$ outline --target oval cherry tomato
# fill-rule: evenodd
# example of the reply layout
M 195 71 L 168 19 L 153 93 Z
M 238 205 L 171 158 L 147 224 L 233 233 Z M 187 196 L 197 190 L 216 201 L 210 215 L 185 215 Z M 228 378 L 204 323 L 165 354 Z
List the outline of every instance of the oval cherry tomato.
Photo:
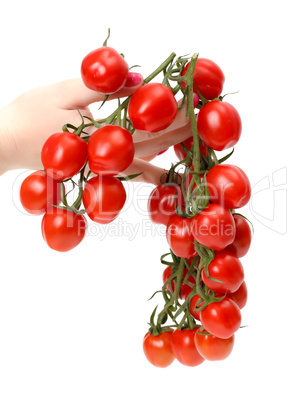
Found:
M 180 287 L 180 293 L 181 299 L 185 299 L 192 290 L 192 289 L 187 283 L 183 284 L 183 280 L 184 280 L 188 272 L 187 268 L 184 268 L 184 270 L 182 280 Z M 173 267 L 169 266 L 164 270 L 163 275 L 163 283 L 164 283 L 171 277 L 172 273 L 172 268 Z M 173 279 L 170 284 L 169 282 L 166 286 L 167 291 L 172 292 L 176 291 L 175 290 L 175 283 Z M 187 282 L 191 282 L 189 283 L 195 284 L 196 282 L 195 278 L 191 275 L 187 277 Z
M 199 295 L 195 295 L 191 298 L 190 302 L 190 306 L 189 310 L 191 315 L 196 319 L 200 321 L 201 320 L 200 316 L 201 310 L 196 310 L 196 308 L 198 308 L 204 304 L 204 302 L 200 296 Z
M 223 360 L 227 358 L 231 353 L 233 349 L 235 336 L 233 335 L 226 339 L 222 339 L 217 337 L 213 335 L 209 335 L 206 331 L 200 331 L 198 327 L 194 337 L 195 345 L 198 351 L 206 360 L 213 361 Z
M 60 182 L 53 181 L 53 179 L 46 175 L 44 171 L 39 170 L 32 173 L 23 181 L 20 190 L 20 200 L 24 209 L 31 214 L 38 215 L 43 214 L 53 207 L 51 205 L 59 205 L 61 199 Z
M 235 223 L 232 215 L 228 209 L 218 204 L 209 204 L 209 206 L 193 218 L 192 221 L 191 231 L 195 239 L 202 245 L 217 251 L 224 249 L 227 245 L 233 243 L 235 236 Z
M 224 299 L 218 302 L 210 303 L 207 307 L 202 310 L 200 315 L 202 324 L 206 331 L 215 336 L 224 339 L 230 338 L 240 327 L 241 323 L 241 313 L 239 308 L 236 303 L 227 297 L 224 298 Z
M 244 308 L 247 302 L 247 287 L 245 281 L 243 281 L 243 282 L 236 292 L 232 293 L 228 293 L 227 296 L 228 297 L 234 301 L 238 306 L 240 309 Z
M 206 268 L 203 269 L 201 273 L 202 280 L 209 289 L 222 294 L 235 292 L 239 288 L 242 283 L 244 279 L 244 272 L 243 267 L 240 261 L 236 256 L 231 253 L 224 251 L 219 251 L 215 253 L 214 259 L 210 263 L 208 267 L 209 277 L 207 277 L 206 272 Z M 213 279 L 218 281 L 211 280 Z
M 174 120 L 178 111 L 178 104 L 170 88 L 163 84 L 157 83 L 150 83 L 142 86 L 132 95 L 128 108 L 128 113 L 134 127 L 137 129 L 150 132 L 157 132 L 166 129 Z
M 223 73 L 219 66 L 211 60 L 203 58 L 198 58 L 196 64 L 194 74 L 193 87 L 194 85 L 193 91 L 197 93 L 199 91 L 202 96 L 209 100 L 219 97 L 222 91 L 225 78 Z M 181 75 L 185 75 L 189 67 L 189 63 L 187 63 Z M 183 80 L 181 83 L 183 88 L 185 89 L 185 83 Z
M 175 204 L 175 201 L 177 206 L 183 207 L 184 203 L 181 187 L 174 183 L 167 183 L 165 184 L 161 184 L 154 188 L 150 195 L 148 199 L 148 203 L 147 207 L 150 219 L 157 224 L 161 224 L 168 225 L 169 221 L 172 217 L 176 215 Z
M 240 208 L 247 204 L 251 195 L 251 188 L 249 180 L 247 176 L 242 169 L 234 165 L 226 164 L 221 164 L 212 167 L 206 177 L 211 202 L 219 203 L 230 209 Z
M 106 94 L 111 94 L 116 92 L 122 88 L 126 81 L 129 71 L 128 65 L 122 56 L 114 49 L 108 46 L 104 46 L 89 53 L 83 60 L 81 66 L 81 74 L 83 82 L 89 89 Z
M 198 133 L 203 142 L 209 147 L 215 150 L 220 151 L 234 146 L 238 141 L 241 135 L 242 123 L 239 115 L 236 109 L 230 104 L 226 102 L 216 101 L 212 101 L 201 108 L 198 114 L 197 123 Z
M 83 215 L 77 215 L 70 211 L 59 208 L 54 208 L 46 213 L 43 218 L 41 226 L 43 237 L 49 247 L 57 251 L 64 252 L 71 250 L 79 244 L 84 238 L 87 227 L 86 220 Z
M 183 150 L 180 143 L 179 143 L 175 145 L 174 146 L 174 151 L 177 157 L 180 161 L 186 158 L 187 155 L 186 154 Z M 193 137 L 190 137 L 181 143 L 183 144 L 188 150 L 192 150 L 191 149 L 193 145 Z M 199 145 L 199 147 L 200 151 L 206 159 L 207 153 L 207 148 L 205 144 L 203 146 L 200 142 Z
M 167 331 L 160 334 L 156 336 L 152 334 L 147 333 L 144 338 L 143 343 L 143 348 L 145 355 L 149 362 L 155 366 L 164 368 L 170 365 L 175 359 L 171 346 L 171 342 L 172 332 Z
M 88 160 L 90 169 L 93 173 L 103 175 L 116 175 L 120 172 L 122 172 L 128 168 L 132 162 L 134 157 L 134 147 L 132 137 L 128 130 L 118 126 L 111 125 L 107 125 L 96 130 L 91 136 L 88 142 Z
M 97 223 L 106 224 L 112 222 L 118 215 L 125 203 L 126 199 L 126 193 L 122 182 L 117 178 L 110 176 L 97 176 L 87 181 L 82 198 L 85 209 L 90 219 Z
M 87 160 L 87 144 L 83 139 L 72 133 L 68 132 L 62 132 L 51 135 L 44 144 L 41 153 L 41 157 L 42 163 L 46 171 L 47 175 L 58 181 L 62 181 L 70 178 L 76 175 L 84 166 Z
M 195 333 L 197 329 L 196 328 L 192 329 L 186 329 L 180 330 L 177 328 L 173 333 L 171 339 L 171 344 L 172 350 L 176 359 L 182 364 L 191 367 L 197 366 L 201 364 L 205 360 L 199 353 L 195 345 L 194 340 Z
M 225 248 L 225 250 L 230 252 L 237 256 L 238 258 L 242 257 L 246 255 L 250 247 L 251 241 L 251 231 L 248 223 L 246 219 L 241 216 L 242 215 L 233 214 L 233 216 L 235 223 L 236 229 L 236 233 L 234 241 L 229 245 Z
M 172 250 L 178 257 L 185 258 L 190 258 L 196 254 L 194 247 L 194 238 L 191 231 L 191 227 L 192 219 L 184 218 L 177 215 L 170 219 L 169 223 L 166 230 L 166 237 L 169 245 Z

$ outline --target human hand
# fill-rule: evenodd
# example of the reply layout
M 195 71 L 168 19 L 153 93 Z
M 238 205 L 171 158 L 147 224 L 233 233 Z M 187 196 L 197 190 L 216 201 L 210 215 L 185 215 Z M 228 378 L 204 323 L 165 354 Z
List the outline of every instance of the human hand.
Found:
M 88 107 L 91 103 L 104 101 L 105 95 L 86 88 L 81 79 L 72 79 L 55 84 L 31 90 L 21 95 L 0 112 L 0 173 L 14 169 L 33 169 L 37 170 L 42 168 L 40 155 L 42 147 L 47 138 L 54 133 L 60 131 L 65 123 L 70 123 L 77 127 L 82 122 L 77 110 L 78 108 L 83 116 L 93 117 Z M 174 122 L 167 129 L 157 133 L 149 133 L 136 130 L 133 136 L 135 147 L 135 159 L 127 171 L 122 175 L 143 172 L 136 180 L 158 184 L 160 176 L 166 171 L 147 162 L 163 150 L 191 136 L 190 126 L 185 116 L 185 108 L 181 108 Z M 130 80 L 120 91 L 109 96 L 109 100 L 128 96 L 134 93 L 142 84 L 142 75 L 135 73 L 130 73 Z

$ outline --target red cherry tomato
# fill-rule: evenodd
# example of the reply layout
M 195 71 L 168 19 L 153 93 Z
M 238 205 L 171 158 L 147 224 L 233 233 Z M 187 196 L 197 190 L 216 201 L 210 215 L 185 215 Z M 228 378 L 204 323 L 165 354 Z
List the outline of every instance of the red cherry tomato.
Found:
M 184 270 L 182 280 L 180 287 L 180 293 L 181 299 L 185 299 L 192 290 L 192 288 L 187 284 L 183 284 L 183 280 L 184 280 L 188 272 L 188 271 L 185 267 Z M 164 283 L 171 277 L 172 273 L 172 268 L 173 267 L 169 266 L 164 270 L 163 275 L 163 283 Z M 175 290 L 175 283 L 173 279 L 170 284 L 169 282 L 166 287 L 166 288 L 170 293 L 170 291 L 174 292 Z M 197 283 L 196 282 L 195 278 L 191 275 L 187 277 L 187 282 L 189 282 L 193 284 Z
M 107 125 L 95 131 L 91 136 L 88 142 L 88 160 L 90 169 L 93 173 L 103 175 L 116 175 L 120 172 L 122 172 L 128 168 L 132 162 L 134 157 L 134 147 L 132 137 L 128 130 L 118 126 L 111 125 Z
M 157 132 L 166 129 L 174 120 L 178 111 L 178 104 L 170 88 L 163 84 L 157 83 L 150 83 L 140 87 L 132 96 L 128 108 L 128 113 L 134 127 L 137 129 L 150 132 Z
M 177 215 L 170 219 L 166 232 L 166 237 L 169 245 L 173 252 L 179 257 L 184 258 L 188 258 L 194 256 L 196 253 L 194 247 L 194 238 L 191 231 L 191 225 L 192 219 L 180 217 Z
M 203 58 L 198 58 L 196 64 L 194 73 L 193 86 L 193 91 L 197 93 L 199 91 L 201 95 L 205 98 L 209 100 L 219 97 L 222 91 L 225 78 L 223 73 L 219 66 L 211 60 Z M 185 75 L 189 67 L 189 63 L 187 63 L 181 75 Z M 185 82 L 181 81 L 183 89 L 185 89 Z
M 77 215 L 70 211 L 58 208 L 53 208 L 44 215 L 41 226 L 43 237 L 49 247 L 57 251 L 64 252 L 71 250 L 79 244 L 84 238 L 87 227 L 86 220 L 83 215 Z
M 241 313 L 239 308 L 236 303 L 227 297 L 225 297 L 222 301 L 210 303 L 206 308 L 204 308 L 201 312 L 200 316 L 202 325 L 206 331 L 215 336 L 224 339 L 230 338 L 240 327 L 241 323 Z
M 185 159 L 187 155 L 186 154 L 183 150 L 180 143 L 174 145 L 174 151 L 178 159 L 181 160 Z M 193 137 L 189 137 L 189 138 L 181 143 L 184 145 L 190 151 L 193 145 Z M 200 151 L 206 159 L 207 153 L 207 148 L 205 144 L 203 146 L 200 142 L 199 145 L 199 147 Z
M 68 132 L 62 132 L 51 135 L 44 144 L 41 153 L 41 157 L 42 163 L 46 171 L 47 175 L 58 181 L 62 181 L 70 178 L 77 174 L 84 166 L 87 160 L 87 144 L 83 139 L 72 133 Z
M 114 49 L 108 46 L 104 46 L 91 52 L 83 59 L 81 67 L 81 74 L 83 82 L 89 89 L 106 94 L 111 94 L 120 90 L 124 85 L 128 76 L 129 70 L 128 65 L 122 56 Z
M 51 205 L 59 205 L 61 198 L 60 183 L 55 181 L 51 178 L 46 175 L 44 171 L 39 170 L 32 173 L 23 181 L 20 190 L 20 200 L 24 209 L 31 214 L 38 215 L 43 214 L 53 207 Z
M 234 214 L 233 216 L 235 223 L 236 229 L 236 233 L 234 241 L 229 245 L 225 248 L 225 250 L 230 252 L 237 256 L 238 258 L 242 257 L 246 255 L 250 247 L 251 241 L 251 231 L 248 223 L 247 220 L 240 215 Z
M 203 269 L 201 274 L 202 280 L 209 289 L 222 294 L 235 292 L 239 288 L 242 283 L 244 279 L 244 272 L 243 267 L 240 261 L 237 257 L 230 253 L 225 251 L 219 251 L 215 252 L 215 256 L 208 266 L 209 278 L 207 277 L 206 272 L 206 268 Z M 211 280 L 213 279 L 217 281 Z
M 221 164 L 212 167 L 206 177 L 211 202 L 219 203 L 230 209 L 240 208 L 247 204 L 251 195 L 251 188 L 249 180 L 247 176 L 242 169 L 234 165 L 226 164 Z
M 236 109 L 230 104 L 226 102 L 216 101 L 212 101 L 201 108 L 198 114 L 197 123 L 198 133 L 203 142 L 209 147 L 215 150 L 220 151 L 234 146 L 238 141 L 241 135 L 242 123 L 239 115 Z
M 171 339 L 171 344 L 172 350 L 176 359 L 182 364 L 191 367 L 197 366 L 201 364 L 205 360 L 199 353 L 195 345 L 194 340 L 195 333 L 197 329 L 196 328 L 192 329 L 186 329 L 180 330 L 177 328 L 173 333 Z
M 247 302 L 247 287 L 245 281 L 243 281 L 243 282 L 236 292 L 232 293 L 228 293 L 227 296 L 228 297 L 236 303 L 240 309 L 244 308 Z
M 209 206 L 193 218 L 191 228 L 194 238 L 202 245 L 217 251 L 224 249 L 229 244 L 233 242 L 235 237 L 235 223 L 231 213 L 228 209 L 218 204 L 209 204 Z
M 155 366 L 164 368 L 169 366 L 175 359 L 171 346 L 171 342 L 172 332 L 167 331 L 160 334 L 156 336 L 152 334 L 147 333 L 144 338 L 143 343 L 143 348 L 145 355 L 149 362 Z
M 194 340 L 197 350 L 206 360 L 213 361 L 223 360 L 227 358 L 231 353 L 233 349 L 235 336 L 233 335 L 226 339 L 222 339 L 217 337 L 213 335 L 209 335 L 206 331 L 200 331 L 198 327 L 194 336 Z
M 161 184 L 154 188 L 150 195 L 148 199 L 148 203 L 147 207 L 150 219 L 157 224 L 161 224 L 168 225 L 169 221 L 172 217 L 176 215 L 175 204 L 175 200 L 177 207 L 183 206 L 184 202 L 181 187 L 174 183 L 167 183 L 165 184 Z
M 196 310 L 196 308 L 198 308 L 204 304 L 204 302 L 200 297 L 199 295 L 195 295 L 191 298 L 190 302 L 190 306 L 189 310 L 192 316 L 196 319 L 200 321 L 201 320 L 200 317 L 201 310 Z
M 87 181 L 84 191 L 82 199 L 86 211 L 90 219 L 98 223 L 107 224 L 113 221 L 118 215 L 125 203 L 126 199 L 126 193 L 122 182 L 117 178 L 110 176 L 97 176 Z

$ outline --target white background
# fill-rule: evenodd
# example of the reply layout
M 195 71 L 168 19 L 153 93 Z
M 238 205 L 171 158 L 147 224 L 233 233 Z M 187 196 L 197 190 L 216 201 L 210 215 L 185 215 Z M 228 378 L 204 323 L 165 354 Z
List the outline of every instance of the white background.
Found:
M 224 92 L 241 91 L 227 99 L 239 110 L 243 123 L 243 135 L 230 162 L 244 168 L 250 179 L 254 195 L 252 204 L 242 211 L 253 221 L 255 232 L 250 252 L 243 260 L 249 293 L 249 302 L 243 313 L 243 323 L 248 327 L 238 330 L 234 352 L 224 362 L 206 362 L 197 368 L 187 368 L 176 362 L 164 371 L 151 366 L 143 356 L 142 343 L 150 313 L 160 300 L 146 301 L 161 285 L 162 266 L 158 258 L 168 250 L 163 228 L 152 227 L 146 213 L 146 198 L 153 187 L 128 184 L 129 198 L 126 209 L 103 240 L 103 231 L 88 236 L 74 251 L 62 254 L 50 250 L 43 241 L 40 231 L 41 218 L 25 215 L 19 207 L 18 194 L 22 171 L 9 172 L 1 177 L 0 284 L 0 402 L 41 401 L 113 401 L 126 399 L 133 401 L 170 400 L 174 401 L 211 399 L 223 402 L 261 400 L 294 400 L 297 395 L 295 367 L 297 359 L 297 260 L 294 254 L 297 247 L 297 185 L 294 149 L 297 142 L 297 27 L 295 1 L 220 1 L 150 2 L 130 1 L 96 2 L 61 1 L 6 1 L 1 8 L 0 36 L 1 40 L 0 109 L 25 90 L 79 76 L 81 59 L 90 51 L 101 45 L 110 26 L 112 35 L 109 44 L 124 53 L 129 64 L 140 64 L 142 73 L 145 77 L 173 51 L 180 55 L 196 52 L 219 63 L 226 76 Z M 128 236 L 114 233 L 126 223 L 139 229 L 132 240 Z M 172 149 L 154 161 L 167 169 L 175 157 Z

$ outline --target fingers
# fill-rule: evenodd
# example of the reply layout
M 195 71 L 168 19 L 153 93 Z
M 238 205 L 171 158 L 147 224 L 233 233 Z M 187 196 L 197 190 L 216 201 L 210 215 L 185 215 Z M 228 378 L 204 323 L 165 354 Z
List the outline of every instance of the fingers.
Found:
M 156 185 L 160 184 L 160 177 L 166 173 L 167 173 L 167 170 L 161 168 L 151 164 L 150 163 L 140 159 L 136 158 L 135 158 L 133 162 L 129 167 L 128 169 L 121 173 L 121 176 L 127 176 L 132 174 L 141 173 L 143 173 L 131 181 L 140 182 L 151 183 Z
M 192 131 L 190 123 L 188 125 L 166 133 L 159 137 L 140 142 L 134 144 L 135 150 L 135 158 L 141 158 L 149 155 L 156 154 L 170 147 L 171 146 L 181 142 L 192 136 Z
M 59 107 L 66 109 L 76 109 L 85 108 L 92 103 L 104 101 L 106 95 L 89 89 L 85 86 L 81 78 L 73 79 L 67 80 L 57 84 L 57 97 L 59 101 Z M 143 77 L 138 73 L 129 73 L 128 78 L 124 87 L 117 92 L 113 94 L 109 95 L 108 100 L 126 97 L 134 93 L 143 83 Z

